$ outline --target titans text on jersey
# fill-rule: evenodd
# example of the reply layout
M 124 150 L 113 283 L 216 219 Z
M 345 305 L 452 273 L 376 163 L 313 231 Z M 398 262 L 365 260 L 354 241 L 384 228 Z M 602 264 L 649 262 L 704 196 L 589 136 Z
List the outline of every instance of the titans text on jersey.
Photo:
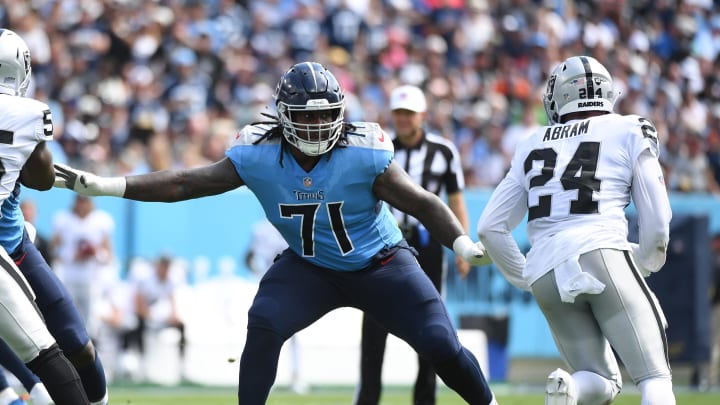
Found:
M 331 154 L 322 158 L 309 173 L 299 166 L 287 148 L 283 148 L 280 139 L 265 139 L 257 144 L 269 127 L 265 125 L 249 125 L 242 129 L 226 153 L 240 176 L 262 204 L 268 220 L 278 229 L 293 251 L 314 264 L 327 268 L 351 271 L 362 269 L 369 265 L 374 255 L 383 248 L 397 244 L 402 236 L 387 205 L 378 200 L 372 189 L 375 178 L 387 168 L 394 156 L 392 141 L 376 123 L 354 122 L 356 130 L 346 134 L 346 142 L 335 147 Z M 278 181 L 268 182 L 268 173 L 273 173 L 271 177 Z

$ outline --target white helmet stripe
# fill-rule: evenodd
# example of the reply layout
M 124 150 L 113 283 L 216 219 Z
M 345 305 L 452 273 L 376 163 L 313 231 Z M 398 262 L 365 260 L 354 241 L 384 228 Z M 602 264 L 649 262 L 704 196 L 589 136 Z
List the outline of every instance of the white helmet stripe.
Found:
M 305 62 L 307 63 L 309 67 L 311 72 L 312 72 L 312 76 L 314 81 L 314 88 L 318 88 L 317 75 L 315 70 L 314 69 L 314 65 L 310 62 Z

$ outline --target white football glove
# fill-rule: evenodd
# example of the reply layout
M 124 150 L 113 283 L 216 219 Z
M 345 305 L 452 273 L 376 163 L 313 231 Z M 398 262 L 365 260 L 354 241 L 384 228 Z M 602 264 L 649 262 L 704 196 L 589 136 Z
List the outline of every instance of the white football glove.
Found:
M 646 268 L 640 261 L 640 248 L 639 244 L 634 243 L 630 243 L 631 247 L 631 256 L 636 267 L 643 277 L 646 278 L 655 273 L 650 269 Z
M 453 243 L 453 250 L 455 254 L 461 257 L 470 264 L 474 266 L 483 266 L 491 264 L 492 261 L 485 251 L 485 248 L 481 242 L 473 242 L 468 235 L 460 235 Z
M 125 194 L 126 182 L 125 177 L 101 177 L 91 173 L 60 164 L 55 164 L 55 179 L 54 186 L 58 188 L 66 188 L 74 191 L 79 194 L 87 196 L 114 196 L 121 197 Z

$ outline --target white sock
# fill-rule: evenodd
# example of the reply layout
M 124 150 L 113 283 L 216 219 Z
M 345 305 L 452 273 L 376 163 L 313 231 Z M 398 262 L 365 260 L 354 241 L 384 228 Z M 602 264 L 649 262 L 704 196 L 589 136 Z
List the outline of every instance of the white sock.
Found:
M 107 405 L 108 403 L 109 396 L 107 390 L 104 396 L 101 400 L 95 402 L 91 402 L 90 405 Z
M 50 396 L 45 386 L 41 383 L 38 383 L 33 386 L 29 393 L 31 402 L 34 405 L 54 405 L 54 402 Z
M 671 378 L 660 378 L 656 377 L 641 381 L 638 385 L 641 395 L 641 405 L 676 405 L 676 400 L 672 388 L 672 382 Z
M 1 391 L 0 392 L 0 405 L 8 405 L 13 401 L 14 401 L 20 398 L 19 397 L 15 391 L 10 387 L 8 387 Z
M 616 397 L 619 392 L 619 387 L 613 382 L 595 373 L 587 371 L 576 371 L 572 376 L 576 387 L 578 403 L 589 404 L 605 404 L 610 403 Z

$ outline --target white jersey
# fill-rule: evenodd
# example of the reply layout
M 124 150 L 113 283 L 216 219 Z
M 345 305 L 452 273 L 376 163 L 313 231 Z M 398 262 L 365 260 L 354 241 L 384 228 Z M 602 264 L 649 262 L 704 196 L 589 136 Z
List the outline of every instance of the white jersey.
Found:
M 637 176 L 639 157 L 644 153 L 654 161 L 658 171 L 651 170 L 657 183 L 664 182 L 657 163 L 658 143 L 655 127 L 647 120 L 635 115 L 609 114 L 582 120 L 574 120 L 564 124 L 542 127 L 518 145 L 509 172 L 495 191 L 478 224 L 479 229 L 487 230 L 512 229 L 528 214 L 527 233 L 531 246 L 526 263 L 516 246 L 501 253 L 488 247 L 494 260 L 512 283 L 525 289 L 543 275 L 568 259 L 598 248 L 633 249 L 627 239 L 628 230 L 625 209 L 636 194 L 631 188 Z M 667 227 L 670 215 L 669 203 L 663 187 L 655 198 L 662 214 L 657 226 L 641 219 L 641 225 Z M 640 214 L 653 207 L 637 207 Z M 636 205 L 647 203 L 635 201 Z
M 50 109 L 46 104 L 33 99 L 6 95 L 0 95 L 0 163 L 2 164 L 3 174 L 0 178 L 0 200 L 6 199 L 12 192 L 24 164 L 39 142 L 52 140 L 53 130 Z
M 46 104 L 32 99 L 0 94 L 0 203 L 3 207 L 1 212 L 5 212 L 5 203 L 13 195 L 21 170 L 39 142 L 52 140 L 52 125 L 50 111 Z M 46 349 L 55 343 L 33 303 L 34 295 L 29 285 L 0 242 L 0 262 L 4 270 L 0 272 L 0 336 L 25 363 L 36 358 L 41 350 Z M 22 218 L 4 218 L 0 227 L 0 237 L 4 242 L 9 238 L 22 235 Z
M 20 173 L 28 158 L 33 152 L 39 143 L 52 140 L 53 132 L 52 121 L 49 108 L 46 104 L 32 99 L 2 94 L 0 98 L 0 174 L 0 219 L 0 246 L 4 247 L 7 252 L 13 252 L 22 240 L 24 225 L 24 219 L 19 208 L 19 198 L 20 188 L 16 186 Z

